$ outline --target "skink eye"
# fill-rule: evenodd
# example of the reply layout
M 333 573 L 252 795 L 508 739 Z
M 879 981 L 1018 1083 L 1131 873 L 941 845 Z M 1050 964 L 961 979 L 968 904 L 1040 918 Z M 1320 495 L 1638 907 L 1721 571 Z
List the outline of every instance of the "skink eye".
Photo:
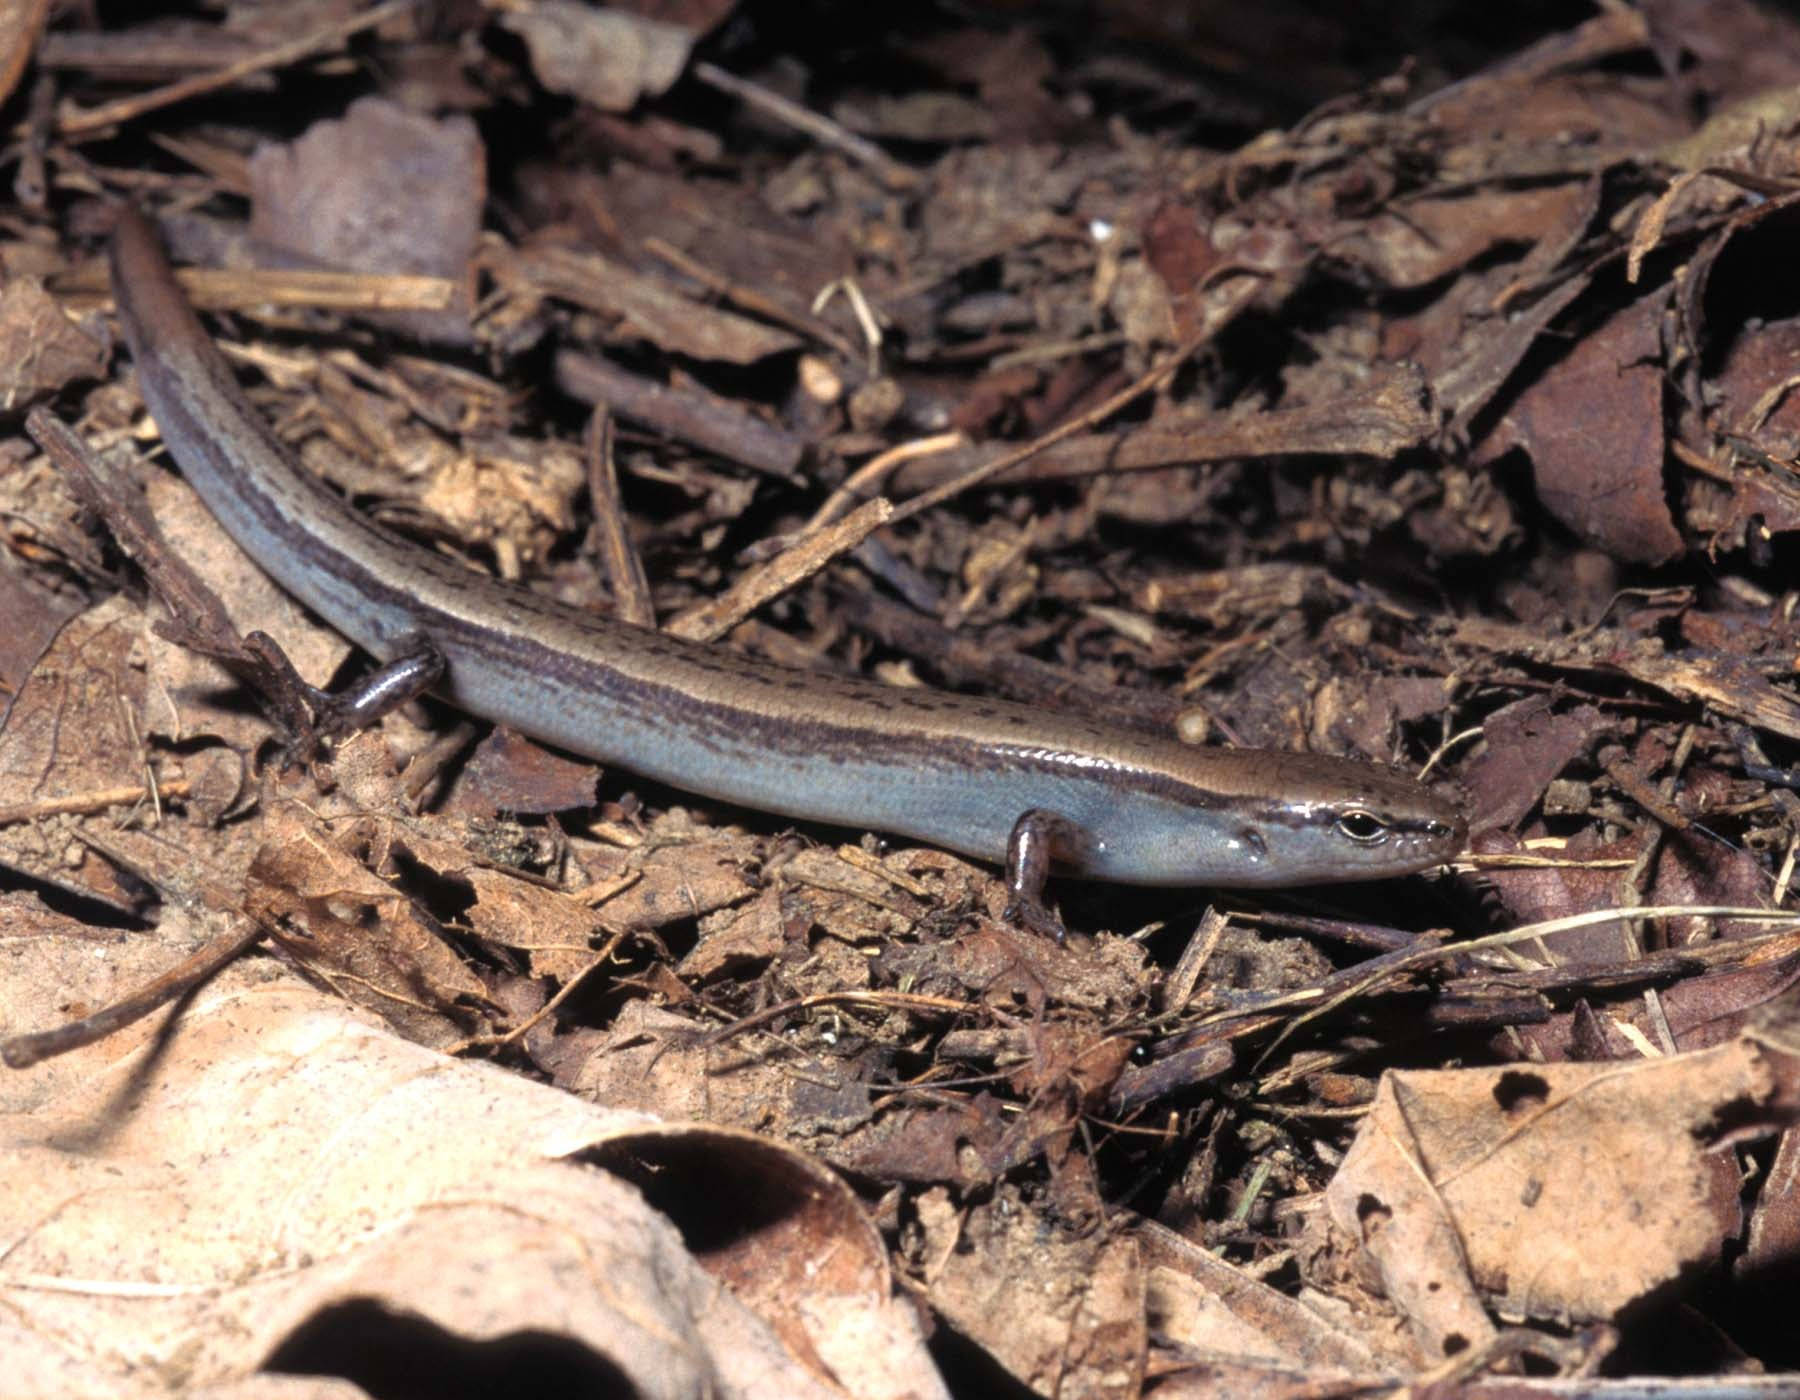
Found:
M 1389 829 L 1387 823 L 1371 812 L 1361 809 L 1353 809 L 1342 814 L 1336 822 L 1336 828 L 1339 833 L 1351 840 L 1366 845 L 1378 844 L 1386 838 Z

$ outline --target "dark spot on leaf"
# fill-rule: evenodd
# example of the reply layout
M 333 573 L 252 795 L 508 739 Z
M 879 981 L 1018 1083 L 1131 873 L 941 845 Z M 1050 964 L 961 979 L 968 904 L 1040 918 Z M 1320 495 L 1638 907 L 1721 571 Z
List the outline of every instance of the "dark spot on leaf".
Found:
M 1505 1113 L 1514 1114 L 1526 1109 L 1541 1107 L 1548 1099 L 1548 1083 L 1541 1075 L 1523 1071 L 1507 1071 L 1501 1075 L 1494 1087 L 1494 1099 Z

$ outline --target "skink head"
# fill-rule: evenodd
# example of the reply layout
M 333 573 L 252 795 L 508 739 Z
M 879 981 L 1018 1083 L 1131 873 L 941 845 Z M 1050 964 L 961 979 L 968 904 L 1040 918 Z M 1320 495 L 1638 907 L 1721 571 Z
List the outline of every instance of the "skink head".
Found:
M 1461 852 L 1467 836 L 1466 822 L 1457 805 L 1397 769 L 1329 756 L 1241 751 L 1229 771 L 1215 768 L 1211 784 L 1222 801 L 1224 850 L 1214 852 L 1210 863 L 1200 851 L 1189 857 L 1217 875 L 1215 883 L 1242 886 L 1276 886 L 1378 879 L 1410 873 L 1445 863 Z
M 1445 863 L 1462 851 L 1467 838 L 1467 821 L 1457 805 L 1398 769 L 1314 755 L 1288 765 L 1281 784 L 1269 786 L 1270 802 L 1246 837 L 1259 838 L 1266 848 L 1269 868 L 1283 870 L 1285 883 L 1317 883 L 1382 878 L 1414 872 Z

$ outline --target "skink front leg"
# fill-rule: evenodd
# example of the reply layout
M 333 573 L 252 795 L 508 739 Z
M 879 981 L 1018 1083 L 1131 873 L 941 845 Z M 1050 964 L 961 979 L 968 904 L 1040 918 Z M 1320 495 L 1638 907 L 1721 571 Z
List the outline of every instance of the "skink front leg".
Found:
M 401 641 L 399 652 L 340 692 L 332 693 L 308 686 L 308 697 L 318 715 L 320 731 L 334 739 L 372 726 L 387 714 L 427 692 L 441 680 L 446 670 L 446 659 L 433 641 L 422 633 L 413 633 Z
M 1067 933 L 1061 921 L 1043 902 L 1043 891 L 1053 863 L 1077 864 L 1091 844 L 1091 834 L 1070 819 L 1052 810 L 1038 808 L 1025 811 L 1015 823 L 1009 836 L 1007 858 L 1007 884 L 1010 897 L 1002 917 L 1062 943 Z
M 244 650 L 260 664 L 253 678 L 288 732 L 285 762 L 313 760 L 328 740 L 336 740 L 373 725 L 388 713 L 424 693 L 440 681 L 447 665 L 441 652 L 429 638 L 417 633 L 402 640 L 400 653 L 340 693 L 327 692 L 304 681 L 278 643 L 264 632 L 254 630 L 244 638 Z

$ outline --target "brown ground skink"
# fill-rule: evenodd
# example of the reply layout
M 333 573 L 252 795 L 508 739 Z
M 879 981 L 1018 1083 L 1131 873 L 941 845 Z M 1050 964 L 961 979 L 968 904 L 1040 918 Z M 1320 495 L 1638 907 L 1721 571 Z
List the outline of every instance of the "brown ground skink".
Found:
M 1154 885 L 1273 887 L 1396 876 L 1440 864 L 1459 853 L 1467 831 L 1458 807 L 1398 770 L 1347 759 L 1287 752 L 1198 748 L 1083 718 L 996 700 L 803 672 L 616 622 L 479 574 L 381 529 L 301 470 L 249 402 L 180 291 L 154 231 L 137 211 L 122 210 L 111 247 L 112 286 L 145 401 L 180 469 L 233 538 L 280 584 L 344 634 L 385 661 L 428 641 L 445 665 L 434 689 L 466 712 L 690 791 L 792 817 L 900 834 L 1008 865 L 1017 912 L 1029 922 L 1055 927 L 1037 901 L 1048 866 L 1103 880 Z

